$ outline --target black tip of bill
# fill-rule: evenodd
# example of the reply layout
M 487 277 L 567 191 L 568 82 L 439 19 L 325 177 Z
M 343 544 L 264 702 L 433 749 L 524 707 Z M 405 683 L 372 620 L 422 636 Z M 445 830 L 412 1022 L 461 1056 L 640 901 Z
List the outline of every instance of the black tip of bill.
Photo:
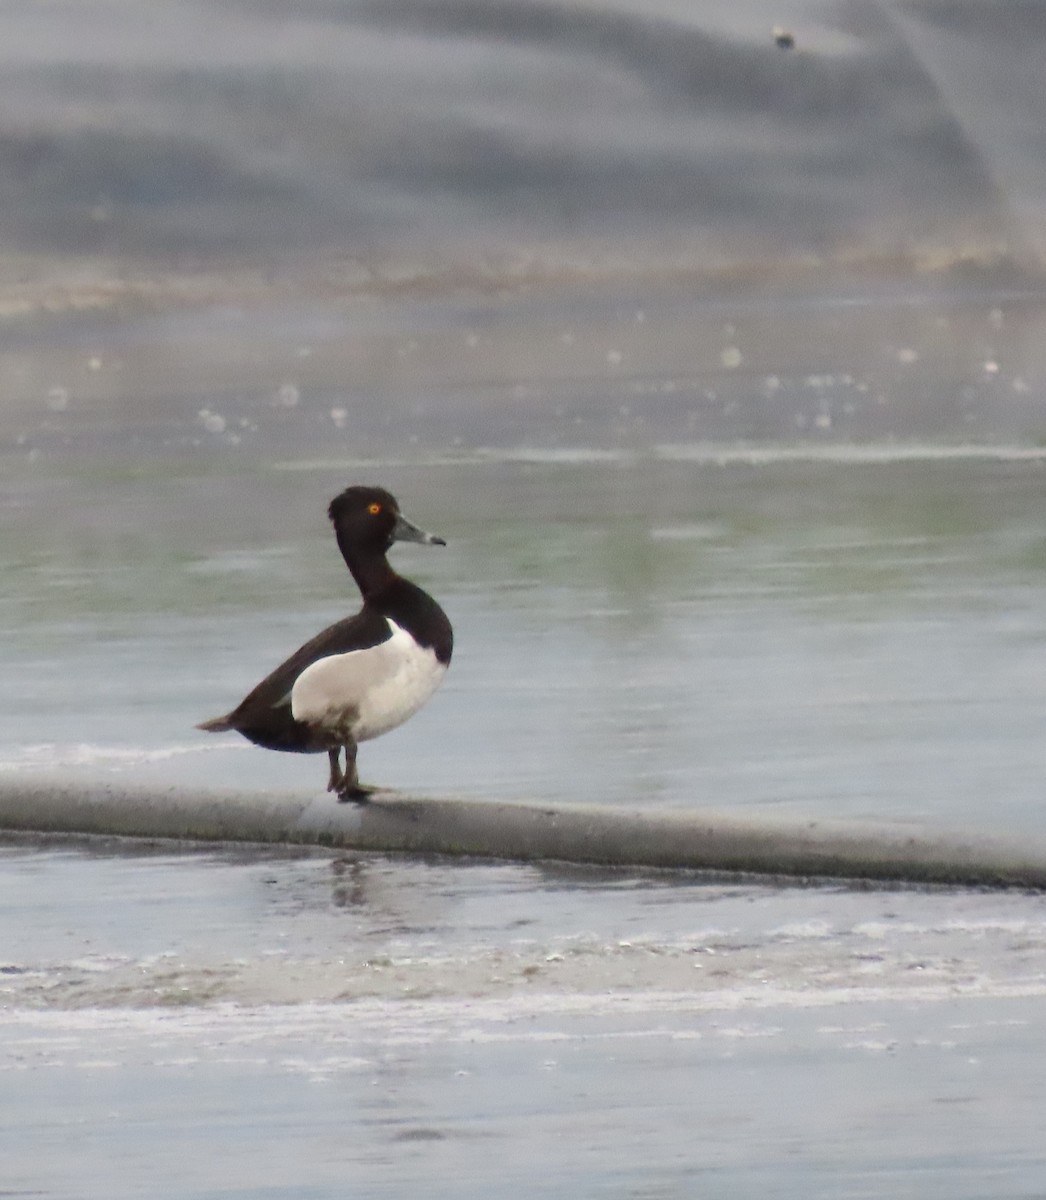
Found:
M 400 514 L 397 518 L 392 534 L 393 540 L 397 541 L 412 542 L 429 545 L 437 545 L 446 546 L 444 538 L 423 531 Z

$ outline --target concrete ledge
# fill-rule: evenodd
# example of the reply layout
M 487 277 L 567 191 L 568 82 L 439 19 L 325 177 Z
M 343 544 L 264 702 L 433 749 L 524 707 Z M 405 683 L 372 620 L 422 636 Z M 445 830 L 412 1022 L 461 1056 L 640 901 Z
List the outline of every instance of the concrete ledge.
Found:
M 651 811 L 404 797 L 394 793 L 379 793 L 365 806 L 338 804 L 331 799 L 227 792 L 205 793 L 95 783 L 87 786 L 40 780 L 0 782 L 0 831 L 107 835 L 206 841 L 305 844 L 363 850 L 462 855 L 519 860 L 553 859 L 580 863 L 1001 887 L 1046 888 L 1046 844 L 1002 840 L 978 833 L 962 835 L 909 828 L 816 821 L 789 821 L 708 811 Z

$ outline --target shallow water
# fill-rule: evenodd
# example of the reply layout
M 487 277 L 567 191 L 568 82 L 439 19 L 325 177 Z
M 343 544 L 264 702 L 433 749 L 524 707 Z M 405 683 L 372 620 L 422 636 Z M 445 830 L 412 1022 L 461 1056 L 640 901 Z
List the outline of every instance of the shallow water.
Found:
M 704 1190 L 783 1197 L 1020 1197 L 1046 1187 L 1037 1073 L 1046 987 L 1046 917 L 1041 896 L 778 886 L 583 870 L 236 850 L 195 853 L 19 844 L 0 852 L 0 1033 L 6 1189 L 58 1197 L 133 1197 L 163 1172 L 168 1196 L 503 1195 L 676 1196 Z M 1043 462 L 1033 448 L 863 447 L 669 448 L 433 453 L 408 461 L 339 462 L 317 455 L 208 460 L 151 455 L 147 469 L 93 456 L 43 455 L 6 476 L 12 550 L 3 605 L 5 674 L 20 683 L 0 701 L 4 773 L 318 791 L 324 764 L 194 733 L 192 722 L 226 706 L 282 653 L 355 603 L 321 513 L 327 496 L 352 478 L 389 484 L 414 518 L 448 537 L 447 549 L 398 548 L 396 562 L 439 596 L 455 622 L 459 644 L 447 684 L 422 715 L 361 753 L 364 776 L 404 790 L 629 805 L 706 805 L 1041 833 L 1043 542 L 1038 516 Z
M 1046 688 L 1037 653 L 1046 638 L 1040 459 L 917 458 L 827 461 L 766 455 L 689 459 L 676 455 L 460 457 L 418 464 L 256 463 L 202 472 L 159 460 L 148 472 L 28 474 L 12 489 L 16 555 L 6 574 L 7 673 L 22 683 L 0 701 L 1 770 L 53 770 L 181 783 L 315 789 L 326 775 L 319 758 L 266 754 L 232 736 L 206 737 L 192 729 L 198 719 L 226 709 L 295 645 L 356 605 L 352 586 L 323 520 L 324 501 L 348 479 L 378 479 L 398 491 L 409 514 L 448 537 L 447 549 L 397 548 L 395 561 L 439 596 L 457 628 L 457 650 L 446 685 L 422 715 L 360 753 L 364 778 L 403 790 L 617 804 L 773 808 L 795 814 L 900 820 L 1043 833 L 1040 787 Z
M 572 869 L 211 850 L 203 854 L 20 846 L 1 850 L 0 1111 L 11 1139 L 5 1151 L 5 1189 L 57 1197 L 133 1197 L 161 1173 L 169 1196 L 400 1196 L 421 1188 L 438 1196 L 567 1195 L 670 1196 L 709 1186 L 726 1194 L 973 1197 L 1035 1195 L 1046 1178 L 1037 1069 L 1046 983 L 1046 913 L 1041 896 L 784 887 Z

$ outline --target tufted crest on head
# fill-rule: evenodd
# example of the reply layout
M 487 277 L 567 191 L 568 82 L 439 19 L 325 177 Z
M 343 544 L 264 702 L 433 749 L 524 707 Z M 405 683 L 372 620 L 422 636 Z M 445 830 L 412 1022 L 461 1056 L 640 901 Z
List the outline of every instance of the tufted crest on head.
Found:
M 360 485 L 353 485 L 346 488 L 331 501 L 328 510 L 329 519 L 336 525 L 348 519 L 367 517 L 391 516 L 394 520 L 399 512 L 398 501 L 386 490 L 379 487 Z
M 395 498 L 383 488 L 357 485 L 347 488 L 332 500 L 328 509 L 339 546 L 356 579 L 360 583 L 359 566 L 364 559 L 380 556 L 384 562 L 384 555 L 396 540 L 431 545 L 445 545 L 444 540 L 417 527 L 404 517 Z M 386 563 L 381 571 L 388 572 Z M 361 582 L 361 590 L 367 591 Z
M 353 546 L 363 550 L 368 549 L 375 552 L 386 552 L 395 539 L 395 531 L 399 517 L 399 507 L 395 498 L 386 490 L 378 487 L 355 485 L 347 488 L 330 502 L 328 512 L 344 554 Z

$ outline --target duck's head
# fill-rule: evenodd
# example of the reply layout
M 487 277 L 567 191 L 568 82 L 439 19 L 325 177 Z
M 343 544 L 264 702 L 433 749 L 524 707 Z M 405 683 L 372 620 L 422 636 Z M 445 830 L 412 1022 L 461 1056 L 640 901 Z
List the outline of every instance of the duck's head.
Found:
M 384 488 L 355 485 L 347 488 L 332 500 L 327 511 L 341 545 L 384 554 L 396 540 L 431 545 L 446 545 L 443 538 L 423 531 L 404 517 L 395 498 Z

